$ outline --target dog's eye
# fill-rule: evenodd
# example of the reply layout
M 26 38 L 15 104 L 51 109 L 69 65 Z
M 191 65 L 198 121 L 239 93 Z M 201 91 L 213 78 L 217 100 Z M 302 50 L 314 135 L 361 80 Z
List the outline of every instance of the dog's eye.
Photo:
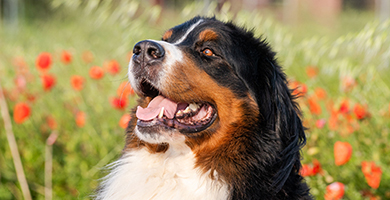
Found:
M 215 56 L 215 55 L 212 50 L 208 49 L 204 49 L 202 52 L 204 55 L 209 56 Z

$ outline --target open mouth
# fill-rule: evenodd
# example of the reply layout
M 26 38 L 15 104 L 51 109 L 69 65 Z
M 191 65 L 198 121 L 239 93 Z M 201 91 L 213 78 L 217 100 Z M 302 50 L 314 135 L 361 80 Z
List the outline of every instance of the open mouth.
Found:
M 166 97 L 148 82 L 144 80 L 141 83 L 141 90 L 144 95 L 152 98 L 149 104 L 146 108 L 138 107 L 136 113 L 137 119 L 138 117 L 137 125 L 141 127 L 163 126 L 167 128 L 177 129 L 181 132 L 190 133 L 198 132 L 206 129 L 213 123 L 217 115 L 216 109 L 209 102 L 175 102 Z

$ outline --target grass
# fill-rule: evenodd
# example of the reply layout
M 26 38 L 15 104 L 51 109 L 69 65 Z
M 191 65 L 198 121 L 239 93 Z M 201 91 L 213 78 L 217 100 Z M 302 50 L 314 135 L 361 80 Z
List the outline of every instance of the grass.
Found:
M 161 18 L 145 13 L 136 13 L 137 17 L 130 20 L 119 20 L 112 15 L 102 12 L 93 12 L 88 15 L 80 14 L 78 9 L 66 14 L 60 10 L 49 19 L 28 21 L 22 24 L 17 31 L 8 29 L 0 30 L 2 41 L 0 49 L 0 78 L 1 84 L 7 92 L 7 100 L 11 116 L 14 114 L 13 106 L 19 102 L 27 102 L 32 111 L 28 120 L 21 124 L 13 123 L 14 132 L 33 199 L 45 199 L 45 155 L 46 141 L 53 130 L 47 125 L 47 117 L 51 116 L 56 120 L 59 137 L 52 146 L 53 162 L 53 199 L 88 199 L 99 180 L 105 173 L 102 169 L 105 165 L 116 159 L 124 145 L 124 131 L 118 124 L 119 119 L 136 103 L 133 96 L 125 110 L 113 109 L 109 98 L 117 96 L 116 91 L 121 82 L 126 81 L 128 55 L 136 41 L 148 38 L 158 39 L 166 29 L 196 15 L 202 7 L 196 4 L 185 6 L 182 12 L 173 14 L 165 13 L 169 17 Z M 299 29 L 280 24 L 271 18 L 255 12 L 240 11 L 234 21 L 248 27 L 255 27 L 256 35 L 264 35 L 277 53 L 278 58 L 291 80 L 307 86 L 308 90 L 305 96 L 299 99 L 304 115 L 305 124 L 309 127 L 307 145 L 303 150 L 304 164 L 311 164 L 316 158 L 321 164 L 322 172 L 313 176 L 305 177 L 317 199 L 322 199 L 326 191 L 326 186 L 336 181 L 346 184 L 344 199 L 368 199 L 370 195 L 390 200 L 389 142 L 390 122 L 389 104 L 390 100 L 389 58 L 390 54 L 390 22 L 381 23 L 370 20 L 371 13 L 358 18 L 357 13 L 349 12 L 341 16 L 337 29 L 320 32 L 309 23 L 301 25 Z M 22 199 L 22 195 L 13 164 L 3 125 L 0 124 L 0 199 Z M 53 63 L 49 72 L 57 78 L 57 84 L 49 91 L 43 91 L 40 79 L 40 73 L 35 66 L 35 61 L 40 52 L 50 52 L 53 56 Z M 380 166 L 383 172 L 379 189 L 374 189 L 367 185 L 360 166 L 363 160 L 373 161 Z M 94 80 L 88 76 L 90 66 L 102 66 L 105 61 L 116 59 L 123 69 L 116 75 L 105 74 L 104 79 Z M 352 157 L 345 165 L 339 166 L 334 165 L 333 145 L 337 141 L 348 141 L 353 149 Z M 13 62 L 16 57 L 23 57 L 29 70 L 26 76 L 30 77 L 24 90 L 18 90 L 13 79 L 20 74 Z M 322 111 L 316 115 L 307 102 L 319 87 L 326 91 L 328 97 L 318 101 Z M 350 105 L 348 114 L 338 114 L 337 129 L 329 126 L 332 110 L 337 110 L 346 98 Z M 353 106 L 358 103 L 366 105 L 370 116 L 358 121 L 353 113 Z M 77 74 L 85 78 L 84 88 L 80 91 L 74 91 L 70 84 L 70 77 Z M 78 127 L 75 121 L 76 111 L 83 111 L 87 115 L 85 127 Z M 65 49 L 73 54 L 73 61 L 67 65 L 60 61 L 60 53 Z M 81 58 L 85 51 L 93 52 L 94 58 L 91 63 L 87 63 Z M 309 77 L 306 72 L 307 66 L 314 66 L 318 74 L 314 77 Z M 221 19 L 230 19 L 234 15 L 226 11 L 216 15 Z M 348 89 L 344 89 L 346 76 L 356 83 Z M 316 127 L 316 122 L 321 119 L 327 120 L 323 128 Z M 28 101 L 30 95 L 35 96 L 35 101 Z M 347 131 L 349 126 L 353 126 L 352 134 Z M 212 13 L 210 8 L 200 13 Z

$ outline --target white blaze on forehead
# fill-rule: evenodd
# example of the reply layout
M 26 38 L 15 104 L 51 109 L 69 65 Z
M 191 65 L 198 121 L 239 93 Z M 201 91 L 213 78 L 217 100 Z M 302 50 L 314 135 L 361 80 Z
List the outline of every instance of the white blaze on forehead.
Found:
M 157 43 L 159 44 L 164 48 L 165 52 L 163 67 L 158 76 L 160 77 L 161 82 L 155 83 L 155 86 L 159 87 L 160 86 L 165 83 L 171 81 L 169 77 L 169 73 L 170 75 L 172 71 L 172 69 L 175 63 L 182 63 L 184 60 L 182 51 L 175 45 L 179 44 L 184 41 L 187 37 L 203 20 L 204 19 L 200 19 L 194 24 L 190 26 L 190 27 L 182 37 L 174 43 L 170 43 L 163 41 L 149 40 L 147 41 L 152 41 Z M 137 89 L 136 87 L 137 85 L 136 78 L 138 78 L 133 76 L 132 69 L 134 67 L 134 63 L 132 59 L 131 59 L 129 63 L 128 72 L 128 76 L 130 83 L 132 87 Z
M 203 20 L 201 19 L 198 21 L 190 27 L 182 37 L 174 43 L 173 43 L 174 45 L 179 44 L 185 40 L 189 34 L 189 33 L 193 31 L 195 27 L 199 25 Z

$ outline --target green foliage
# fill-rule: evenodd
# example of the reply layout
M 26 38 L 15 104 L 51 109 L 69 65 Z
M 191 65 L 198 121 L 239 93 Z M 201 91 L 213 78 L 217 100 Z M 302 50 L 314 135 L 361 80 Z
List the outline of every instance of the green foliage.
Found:
M 46 116 L 53 116 L 58 124 L 59 137 L 53 147 L 53 193 L 55 199 L 88 199 L 97 185 L 99 180 L 105 173 L 103 167 L 118 157 L 124 145 L 124 130 L 118 126 L 119 118 L 135 105 L 135 99 L 130 99 L 130 105 L 123 111 L 112 108 L 109 98 L 116 95 L 117 88 L 121 82 L 126 81 L 128 54 L 137 41 L 148 38 L 158 39 L 166 29 L 199 14 L 216 17 L 225 21 L 233 19 L 236 23 L 250 28 L 254 27 L 256 35 L 265 37 L 277 53 L 279 61 L 291 79 L 306 84 L 308 88 L 307 95 L 299 100 L 304 114 L 305 123 L 309 128 L 307 146 L 303 149 L 304 163 L 309 163 L 316 159 L 322 164 L 323 173 L 305 178 L 312 188 L 312 193 L 319 199 L 323 198 L 326 186 L 335 181 L 343 182 L 346 186 L 345 199 L 368 199 L 362 196 L 362 191 L 370 191 L 383 199 L 389 199 L 390 178 L 389 165 L 390 116 L 389 112 L 390 82 L 388 78 L 390 62 L 390 21 L 383 23 L 367 20 L 364 28 L 354 27 L 357 32 L 351 32 L 345 29 L 338 30 L 343 34 L 329 36 L 318 34 L 310 34 L 310 26 L 306 27 L 308 31 L 298 31 L 275 22 L 271 17 L 262 15 L 258 12 L 241 11 L 235 15 L 229 12 L 230 4 L 225 4 L 219 13 L 215 13 L 216 4 L 212 3 L 207 7 L 200 3 L 187 4 L 180 12 L 171 13 L 165 12 L 158 7 L 149 7 L 141 1 L 70 1 L 52 0 L 52 6 L 56 12 L 50 19 L 34 21 L 25 24 L 16 32 L 0 30 L 1 45 L 0 50 L 0 80 L 2 85 L 8 92 L 7 100 L 12 114 L 12 109 L 16 102 L 28 101 L 26 96 L 21 94 L 15 99 L 11 99 L 10 92 L 16 90 L 14 79 L 17 71 L 13 61 L 16 57 L 23 57 L 33 78 L 27 85 L 27 92 L 36 96 L 36 101 L 31 104 L 32 116 L 22 124 L 13 124 L 26 174 L 34 199 L 44 199 L 44 154 L 46 140 L 51 130 L 47 127 Z M 3 123 L 0 123 L 0 199 L 22 199 L 4 130 Z M 351 134 L 344 134 L 346 127 L 340 125 L 336 130 L 329 128 L 330 106 L 337 109 L 343 99 L 349 99 L 351 106 L 349 114 L 353 115 L 352 106 L 357 103 L 367 105 L 371 116 L 363 120 L 354 120 L 358 125 Z M 57 83 L 50 92 L 43 91 L 35 61 L 38 55 L 43 51 L 53 53 L 53 64 L 49 72 L 57 77 Z M 360 165 L 363 160 L 375 161 L 382 169 L 383 173 L 380 187 L 376 190 L 370 188 L 365 181 Z M 92 80 L 88 74 L 89 68 L 96 65 L 101 67 L 104 62 L 113 59 L 117 60 L 123 68 L 118 76 L 107 75 L 101 80 Z M 353 146 L 353 154 L 351 159 L 346 165 L 334 166 L 333 145 L 336 141 L 347 141 Z M 307 100 L 319 86 L 327 91 L 327 99 L 319 102 L 322 109 L 321 114 L 313 114 L 308 105 Z M 83 91 L 78 92 L 73 90 L 70 84 L 70 77 L 77 74 L 84 77 L 86 81 Z M 87 113 L 86 125 L 81 128 L 76 125 L 74 115 L 75 109 Z M 73 61 L 68 65 L 61 63 L 59 56 L 62 50 L 70 51 L 73 55 Z M 346 76 L 355 80 L 356 84 L 351 90 L 345 90 L 343 81 Z M 309 78 L 305 72 L 308 65 L 317 67 L 318 73 L 315 78 Z M 82 58 L 83 51 L 91 51 L 95 57 L 92 63 L 85 63 Z M 317 119 L 326 119 L 327 123 L 324 128 L 317 128 L 315 124 Z M 342 19 L 347 21 L 355 16 L 352 14 Z M 346 118 L 340 118 L 340 124 L 346 123 Z

